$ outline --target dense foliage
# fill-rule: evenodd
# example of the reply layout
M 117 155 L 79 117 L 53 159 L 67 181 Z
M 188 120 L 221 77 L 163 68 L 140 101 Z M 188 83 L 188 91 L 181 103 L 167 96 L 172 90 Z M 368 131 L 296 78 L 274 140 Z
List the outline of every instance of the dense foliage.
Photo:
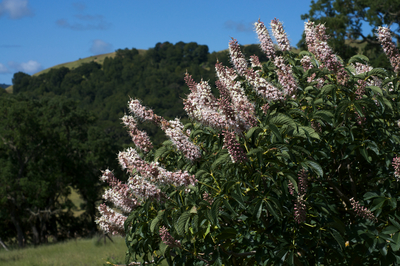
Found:
M 47 243 L 49 238 L 55 241 L 73 237 L 77 234 L 84 235 L 97 229 L 94 221 L 96 213 L 96 203 L 100 198 L 103 188 L 98 181 L 99 168 L 105 164 L 114 164 L 114 157 L 111 153 L 114 146 L 112 139 L 108 137 L 93 125 L 94 117 L 88 113 L 78 108 L 75 102 L 62 97 L 43 98 L 39 100 L 33 100 L 19 94 L 17 97 L 7 96 L 0 97 L 0 163 L 1 167 L 0 184 L 0 203 L 1 231 L 0 236 L 3 241 L 17 240 L 20 247 L 28 243 L 36 244 Z M 76 189 L 85 201 L 85 206 L 76 206 L 86 210 L 85 214 L 78 218 L 74 217 L 72 210 L 75 207 L 68 198 L 72 188 Z
M 129 100 L 129 110 L 133 116 L 124 116 L 123 120 L 130 132 L 135 146 L 119 153 L 119 164 L 131 175 L 126 184 L 117 180 L 111 171 L 105 170 L 101 179 L 111 185 L 103 197 L 122 211 L 118 212 L 103 204 L 99 208 L 102 215 L 97 221 L 104 231 L 125 234 L 128 248 L 127 263 L 138 256 L 152 254 L 151 262 L 156 264 L 165 259 L 172 265 L 389 265 L 400 263 L 400 215 L 397 203 L 400 199 L 399 77 L 400 55 L 392 42 L 387 28 L 379 28 L 378 37 L 395 71 L 369 67 L 367 56 L 354 55 L 345 63 L 336 56 L 328 45 L 324 26 L 307 21 L 305 29 L 308 52 L 292 53 L 281 23 L 275 19 L 270 23 L 280 51 L 275 51 L 271 38 L 262 21 L 255 23 L 262 49 L 270 60 L 261 65 L 257 57 L 251 57 L 249 66 L 236 41 L 232 40 L 229 46 L 234 69 L 216 63 L 218 98 L 214 96 L 207 81 L 195 82 L 188 74 L 185 79 L 191 92 L 184 101 L 184 108 L 192 121 L 183 126 L 179 119 L 168 121 L 146 108 L 137 100 Z M 151 121 L 160 126 L 169 138 L 160 148 L 152 151 L 148 136 L 137 128 L 138 120 Z

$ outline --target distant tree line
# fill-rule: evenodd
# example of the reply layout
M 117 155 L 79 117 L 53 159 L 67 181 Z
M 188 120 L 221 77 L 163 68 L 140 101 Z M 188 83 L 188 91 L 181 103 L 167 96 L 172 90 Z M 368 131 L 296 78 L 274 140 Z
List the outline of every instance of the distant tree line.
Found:
M 5 89 L 6 88 L 10 86 L 10 85 L 2 83 L 1 82 L 0 87 Z

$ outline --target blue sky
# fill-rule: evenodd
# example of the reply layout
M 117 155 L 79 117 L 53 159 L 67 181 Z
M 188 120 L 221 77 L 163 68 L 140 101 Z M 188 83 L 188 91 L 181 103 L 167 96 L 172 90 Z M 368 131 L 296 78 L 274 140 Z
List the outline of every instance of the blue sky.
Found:
M 112 52 L 118 49 L 130 48 L 145 49 L 154 47 L 157 42 L 195 42 L 208 45 L 210 52 L 226 49 L 231 36 L 236 38 L 240 44 L 258 43 L 252 24 L 259 19 L 267 25 L 275 17 L 282 21 L 292 46 L 296 46 L 303 31 L 304 23 L 299 16 L 308 12 L 311 0 L 249 0 L 245 1 L 205 0 L 201 1 L 157 0 L 122 0 L 110 1 L 92 0 L 74 1 L 64 0 L 60 1 L 28 0 L 1 0 L 0 5 L 0 23 L 1 27 L 0 52 L 0 83 L 10 84 L 14 73 L 20 71 L 31 74 L 55 65 L 98 54 Z

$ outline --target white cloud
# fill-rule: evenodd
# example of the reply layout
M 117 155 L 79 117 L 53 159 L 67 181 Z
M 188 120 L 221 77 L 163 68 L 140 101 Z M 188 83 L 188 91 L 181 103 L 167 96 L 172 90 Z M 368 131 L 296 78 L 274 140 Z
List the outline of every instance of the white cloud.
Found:
M 27 16 L 31 16 L 33 15 L 33 11 L 31 9 L 28 5 L 28 0 L 3 0 L 0 4 L 0 16 L 4 15 L 2 14 L 6 14 L 12 19 L 18 19 Z
M 20 71 L 25 73 L 32 74 L 36 73 L 42 70 L 43 68 L 40 63 L 36 62 L 38 61 L 29 60 L 28 62 L 18 63 L 12 61 L 8 63 L 10 67 L 16 70 L 16 71 Z
M 99 54 L 108 53 L 113 51 L 113 48 L 111 44 L 109 43 L 107 43 L 99 39 L 95 39 L 97 40 L 94 40 L 90 49 L 90 52 L 94 54 Z
M 86 5 L 84 3 L 78 2 L 74 2 L 76 3 L 72 3 L 73 6 L 76 10 L 81 11 L 85 9 L 86 9 Z
M 1 63 L 0 64 L 0 74 L 5 74 L 10 73 L 10 71 L 6 66 Z
M 253 24 L 251 23 L 236 22 L 231 20 L 229 20 L 224 23 L 225 27 L 229 29 L 233 29 L 237 32 L 252 32 L 254 28 Z
M 109 28 L 110 28 L 111 24 L 106 21 L 104 16 L 100 15 L 86 15 L 78 14 L 73 16 L 77 19 L 77 22 L 73 22 L 71 23 L 66 19 L 59 19 L 55 22 L 59 27 L 73 29 L 71 30 L 76 30 L 80 31 L 85 30 L 105 30 Z

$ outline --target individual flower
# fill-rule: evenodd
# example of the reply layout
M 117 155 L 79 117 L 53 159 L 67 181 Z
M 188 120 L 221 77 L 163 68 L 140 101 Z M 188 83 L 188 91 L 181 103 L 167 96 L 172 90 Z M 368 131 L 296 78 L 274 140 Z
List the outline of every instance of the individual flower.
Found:
M 365 207 L 360 205 L 358 201 L 357 201 L 353 198 L 351 198 L 350 201 L 353 208 L 357 216 L 359 216 L 365 219 L 371 220 L 371 221 L 375 223 L 378 221 L 376 217 L 374 215 L 369 209 Z
M 267 58 L 271 59 L 274 58 L 275 54 L 275 47 L 266 27 L 265 27 L 264 23 L 259 20 L 257 20 L 259 21 L 254 23 L 255 29 L 256 32 L 260 41 L 260 46 L 262 51 L 266 54 Z
M 380 27 L 377 29 L 377 33 L 378 39 L 383 49 L 393 68 L 395 72 L 399 72 L 400 70 L 400 59 L 399 52 L 392 40 L 391 32 L 390 31 L 388 27 Z
M 284 31 L 282 23 L 277 19 L 275 17 L 275 19 L 271 21 L 271 26 L 273 34 L 277 42 L 279 48 L 283 51 L 289 51 L 290 49 L 290 47 L 289 40 L 288 40 L 286 32 Z

